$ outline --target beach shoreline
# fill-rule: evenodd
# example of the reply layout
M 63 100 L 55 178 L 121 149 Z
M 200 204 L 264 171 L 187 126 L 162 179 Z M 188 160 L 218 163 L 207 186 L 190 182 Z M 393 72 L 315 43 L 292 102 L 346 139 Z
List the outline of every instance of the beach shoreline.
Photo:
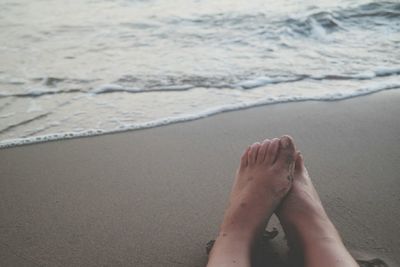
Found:
M 9 148 L 0 150 L 0 195 L 2 199 L 0 206 L 0 266 L 204 266 L 206 262 L 205 244 L 215 237 L 224 209 L 241 151 L 253 142 L 286 134 L 292 135 L 303 154 L 309 171 L 328 213 L 340 232 L 346 245 L 352 250 L 383 259 L 393 266 L 400 263 L 399 189 L 400 127 L 398 120 L 400 113 L 400 93 L 397 89 L 366 96 L 334 102 L 307 102 L 270 105 L 220 114 L 199 120 L 154 128 L 93 137 L 57 141 Z M 279 249 L 285 247 L 284 237 L 280 228 L 280 233 L 272 243 Z M 275 217 L 268 228 L 279 227 Z

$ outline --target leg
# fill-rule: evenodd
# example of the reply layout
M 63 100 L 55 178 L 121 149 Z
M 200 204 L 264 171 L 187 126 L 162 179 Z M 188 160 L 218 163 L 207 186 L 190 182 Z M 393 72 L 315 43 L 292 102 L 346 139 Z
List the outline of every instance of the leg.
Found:
M 299 153 L 296 161 L 294 175 L 294 180 L 291 190 L 278 208 L 276 213 L 286 233 L 290 247 L 296 250 L 297 248 L 304 258 L 304 265 L 308 267 L 319 267 L 323 266 L 332 267 L 336 266 L 341 267 L 354 266 L 358 266 L 343 244 L 339 235 L 326 213 L 304 165 L 303 158 Z
M 251 262 L 251 249 L 256 238 L 263 229 L 277 206 L 290 189 L 293 179 L 295 150 L 292 138 L 285 136 L 280 139 L 266 140 L 261 144 L 256 143 L 247 149 L 242 156 L 230 197 L 229 205 L 225 213 L 218 237 L 217 238 L 210 255 L 209 261 L 207 267 L 216 266 L 220 267 L 227 266 L 250 266 Z

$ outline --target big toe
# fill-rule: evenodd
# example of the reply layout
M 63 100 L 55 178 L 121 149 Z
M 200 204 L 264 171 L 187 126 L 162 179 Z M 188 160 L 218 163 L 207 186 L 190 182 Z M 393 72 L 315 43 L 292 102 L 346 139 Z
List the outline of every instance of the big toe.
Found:
M 295 151 L 295 147 L 293 139 L 289 136 L 286 135 L 280 138 L 280 145 L 277 158 L 275 164 L 279 166 L 279 167 L 286 168 L 290 171 L 293 170 L 294 165 L 295 161 L 295 156 L 296 152 Z

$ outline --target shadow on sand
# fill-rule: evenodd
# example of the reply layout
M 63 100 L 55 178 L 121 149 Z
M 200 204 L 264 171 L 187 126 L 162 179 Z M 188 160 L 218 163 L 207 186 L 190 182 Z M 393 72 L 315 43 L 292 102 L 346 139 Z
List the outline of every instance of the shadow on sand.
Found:
M 255 248 L 252 261 L 252 266 L 257 267 L 267 266 L 274 267 L 286 267 L 295 266 L 299 267 L 299 263 L 302 262 L 301 256 L 293 254 L 289 251 L 289 257 L 282 255 L 279 248 L 270 241 L 275 238 L 278 234 L 278 230 L 275 228 L 271 231 L 265 230 L 264 234 Z M 369 259 L 356 259 L 356 260 L 360 267 L 389 267 L 389 265 L 379 258 L 371 258 Z M 206 250 L 207 256 L 211 251 L 215 240 L 210 240 L 206 246 Z M 288 253 L 283 253 L 287 255 Z

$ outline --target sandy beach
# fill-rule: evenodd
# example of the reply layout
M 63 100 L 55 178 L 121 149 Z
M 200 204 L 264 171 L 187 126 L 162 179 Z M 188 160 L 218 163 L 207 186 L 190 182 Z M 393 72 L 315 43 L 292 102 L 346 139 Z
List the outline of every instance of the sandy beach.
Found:
M 252 142 L 285 134 L 293 135 L 297 146 L 304 154 L 307 166 L 327 211 L 339 230 L 345 243 L 358 258 L 382 258 L 392 267 L 400 263 L 400 122 L 400 91 L 395 90 L 337 102 L 308 102 L 271 105 L 223 114 L 196 121 L 150 129 L 103 136 L 45 143 L 0 150 L 0 266 L 204 266 L 207 260 L 205 244 L 216 235 L 241 152 Z M 279 235 L 270 243 L 281 255 L 285 249 L 284 235 L 274 217 L 268 228 L 278 227 Z

